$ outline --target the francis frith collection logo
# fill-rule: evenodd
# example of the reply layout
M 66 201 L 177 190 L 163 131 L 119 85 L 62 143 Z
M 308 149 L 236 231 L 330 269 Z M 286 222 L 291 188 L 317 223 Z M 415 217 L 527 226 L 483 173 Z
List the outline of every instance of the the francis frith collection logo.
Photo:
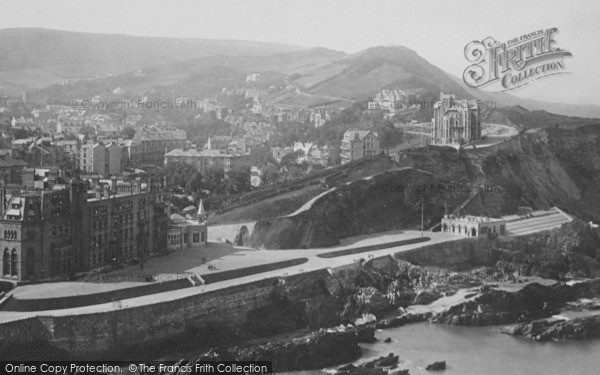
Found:
M 573 55 L 568 51 L 557 47 L 555 38 L 558 28 L 550 28 L 543 30 L 538 30 L 501 43 L 490 36 L 480 41 L 474 41 L 466 45 L 464 53 L 467 60 L 472 63 L 463 73 L 464 82 L 469 86 L 475 88 L 486 88 L 486 91 L 500 92 L 509 91 L 525 86 L 541 78 L 566 74 L 564 58 Z

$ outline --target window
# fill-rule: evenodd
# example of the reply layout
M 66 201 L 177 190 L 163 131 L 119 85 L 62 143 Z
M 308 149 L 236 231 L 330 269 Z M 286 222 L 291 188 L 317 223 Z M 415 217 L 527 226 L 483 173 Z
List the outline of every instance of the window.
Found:
M 18 258 L 16 249 L 13 248 L 11 254 L 11 273 L 10 271 L 11 276 L 18 276 Z
M 5 248 L 3 252 L 3 268 L 2 266 L 3 271 L 3 275 L 9 275 L 10 273 L 10 257 L 8 248 Z
M 193 234 L 193 238 L 192 242 L 195 243 L 201 242 L 200 241 L 200 233 L 198 232 L 194 232 Z

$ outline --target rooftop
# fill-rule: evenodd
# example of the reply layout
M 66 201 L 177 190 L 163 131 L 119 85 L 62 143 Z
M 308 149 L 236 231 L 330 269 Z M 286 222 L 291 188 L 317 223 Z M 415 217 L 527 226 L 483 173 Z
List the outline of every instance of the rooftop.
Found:
M 227 152 L 215 149 L 208 149 L 198 150 L 194 148 L 188 149 L 175 149 L 164 155 L 169 156 L 174 157 L 172 156 L 191 157 L 235 157 L 242 156 L 245 154 L 241 154 L 232 152 Z

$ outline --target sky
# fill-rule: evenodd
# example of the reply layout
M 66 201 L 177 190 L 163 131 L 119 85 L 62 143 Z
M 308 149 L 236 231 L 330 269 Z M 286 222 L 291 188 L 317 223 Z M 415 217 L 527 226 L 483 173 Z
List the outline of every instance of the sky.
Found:
M 510 0 L 485 2 L 473 0 L 436 1 L 420 0 L 379 0 L 375 1 L 345 0 L 129 0 L 60 1 L 53 0 L 0 0 L 0 28 L 33 27 L 85 32 L 147 36 L 250 40 L 291 44 L 309 47 L 325 47 L 350 53 L 381 45 L 401 45 L 412 49 L 431 63 L 448 72 L 460 77 L 469 64 L 464 56 L 464 48 L 469 42 L 490 37 L 504 41 L 541 29 L 557 27 L 559 32 L 556 36 L 557 46 L 571 52 L 573 56 L 565 60 L 566 68 L 571 74 L 537 81 L 528 87 L 512 91 L 515 95 L 539 100 L 577 104 L 600 104 L 600 95 L 596 95 L 600 81 L 600 2 L 592 0 Z

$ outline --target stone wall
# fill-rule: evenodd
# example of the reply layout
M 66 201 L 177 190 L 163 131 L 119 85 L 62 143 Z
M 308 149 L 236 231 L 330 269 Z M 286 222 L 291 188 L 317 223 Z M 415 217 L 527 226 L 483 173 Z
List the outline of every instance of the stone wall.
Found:
M 252 233 L 254 226 L 256 222 L 246 222 L 233 224 L 211 225 L 208 226 L 208 238 L 213 241 L 217 241 L 221 242 L 230 241 L 231 243 L 235 243 L 236 236 L 240 233 L 242 226 L 246 226 L 249 233 Z
M 396 258 L 401 259 L 423 266 L 430 266 L 447 267 L 457 269 L 469 268 L 474 266 L 489 265 L 493 264 L 493 253 L 494 241 L 490 241 L 486 238 L 475 237 L 433 244 L 395 254 Z
M 0 352 L 14 345 L 26 345 L 33 342 L 47 342 L 50 346 L 67 351 L 74 359 L 96 359 L 112 353 L 126 353 L 130 348 L 141 347 L 180 335 L 191 329 L 201 329 L 217 322 L 234 328 L 242 326 L 245 322 L 249 311 L 266 305 L 270 302 L 274 287 L 280 283 L 279 278 L 270 278 L 209 292 L 176 300 L 133 308 L 83 315 L 32 318 L 0 324 Z M 323 278 L 329 275 L 325 269 L 286 277 L 285 285 L 288 295 L 295 299 L 307 297 Z

